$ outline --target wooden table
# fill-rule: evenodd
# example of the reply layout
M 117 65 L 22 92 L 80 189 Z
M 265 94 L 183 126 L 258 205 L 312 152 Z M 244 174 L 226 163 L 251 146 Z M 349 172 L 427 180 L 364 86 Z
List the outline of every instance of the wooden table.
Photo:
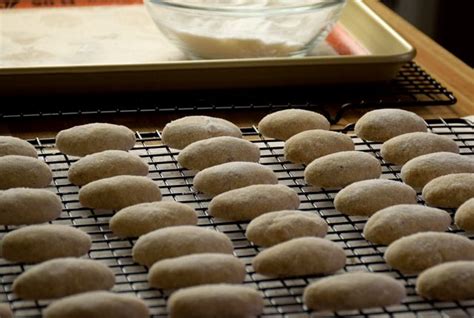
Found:
M 374 10 L 411 43 L 416 47 L 418 54 L 415 60 L 421 66 L 431 75 L 454 93 L 458 100 L 457 105 L 450 107 L 421 107 L 409 108 L 425 118 L 456 118 L 474 115 L 474 70 L 453 55 L 382 4 L 376 0 L 364 0 Z M 74 118 L 63 117 L 59 118 L 44 118 L 0 123 L 0 135 L 15 135 L 23 138 L 42 137 L 53 137 L 59 130 L 76 125 L 98 120 L 93 116 Z M 162 128 L 169 121 L 183 115 L 183 114 L 142 114 L 112 115 L 106 120 L 113 123 L 123 124 L 135 130 L 148 131 Z M 250 126 L 257 123 L 266 113 L 253 111 L 248 113 L 228 114 L 218 113 L 214 115 L 225 117 L 240 126 Z M 350 110 L 338 124 L 339 127 L 356 121 L 366 110 L 362 109 Z M 99 118 L 104 121 L 104 115 Z

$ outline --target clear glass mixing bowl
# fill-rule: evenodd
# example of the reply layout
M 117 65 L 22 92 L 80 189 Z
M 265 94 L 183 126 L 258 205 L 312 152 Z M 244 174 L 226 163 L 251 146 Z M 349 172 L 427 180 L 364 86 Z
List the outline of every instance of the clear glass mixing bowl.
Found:
M 339 16 L 346 0 L 145 0 L 145 4 L 154 22 L 164 34 L 169 39 L 191 58 L 196 59 L 222 59 L 268 57 L 294 57 L 307 55 L 320 41 L 324 40 Z

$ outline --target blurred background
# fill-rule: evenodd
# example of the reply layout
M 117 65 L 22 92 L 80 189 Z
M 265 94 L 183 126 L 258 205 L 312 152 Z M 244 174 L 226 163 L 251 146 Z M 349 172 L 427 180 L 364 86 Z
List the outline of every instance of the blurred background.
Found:
M 399 14 L 422 31 L 446 48 L 459 58 L 472 67 L 474 67 L 474 47 L 472 44 L 474 37 L 474 18 L 472 14 L 474 11 L 474 0 L 380 0 L 386 5 Z

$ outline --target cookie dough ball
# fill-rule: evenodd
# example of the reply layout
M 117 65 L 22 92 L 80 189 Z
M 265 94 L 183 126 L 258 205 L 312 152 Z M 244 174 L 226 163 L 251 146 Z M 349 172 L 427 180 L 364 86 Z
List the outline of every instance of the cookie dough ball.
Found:
M 103 179 L 89 183 L 80 189 L 79 194 L 79 202 L 85 207 L 100 209 L 118 210 L 136 204 L 147 202 L 152 202 L 161 200 L 161 193 L 158 185 L 148 178 L 139 176 L 117 176 Z
M 374 157 L 367 153 L 356 151 L 344 151 L 327 155 L 312 161 L 306 168 L 304 172 L 305 182 L 316 187 L 329 188 L 333 188 L 344 187 L 352 183 L 363 180 L 380 178 L 381 173 L 381 166 L 379 161 Z
M 5 189 L 22 187 L 35 188 L 43 188 L 48 186 L 51 182 L 53 178 L 51 170 L 46 163 L 38 159 L 24 156 L 10 155 L 0 157 L 0 189 Z
M 132 250 L 133 259 L 138 263 L 149 267 L 160 260 L 192 254 L 205 253 L 212 253 L 233 254 L 233 246 L 231 241 L 225 234 L 212 230 L 210 230 L 195 226 L 175 226 L 156 230 L 147 234 L 140 236 Z
M 329 311 L 352 310 L 357 310 L 376 307 L 383 307 L 400 304 L 407 294 L 404 285 L 395 279 L 385 274 L 361 272 L 351 272 L 320 279 L 307 286 L 303 296 L 305 305 L 309 308 L 314 310 Z
M 228 284 L 239 284 L 244 281 L 246 274 L 245 264 L 236 257 L 232 255 L 213 253 L 200 253 L 162 260 L 154 264 L 150 269 L 148 277 L 149 285 L 153 287 L 165 289 L 175 289 L 197 285 L 227 283 Z
M 260 151 L 257 145 L 249 141 L 240 138 L 224 136 L 220 136 L 194 142 L 183 149 L 179 154 L 177 160 L 182 167 L 193 170 L 201 170 L 224 163 L 237 161 L 250 162 L 258 162 L 260 157 Z
M 323 130 L 310 130 L 299 133 L 290 138 L 285 142 L 284 149 L 284 154 L 286 159 L 294 163 L 308 164 L 314 160 L 329 154 L 344 151 L 350 151 L 355 149 L 354 144 L 351 138 L 341 133 Z
M 264 214 L 252 220 L 247 227 L 246 232 L 246 237 L 255 244 L 262 246 L 272 246 L 295 238 L 308 236 L 313 237 L 323 237 L 327 234 L 328 226 L 326 222 L 318 215 L 314 213 L 291 210 L 283 210 Z
M 381 154 L 385 161 L 398 165 L 402 165 L 412 159 L 422 155 L 439 152 L 446 152 L 459 153 L 459 148 L 455 141 L 448 137 L 431 133 L 421 132 L 414 132 L 397 136 L 386 141 L 381 148 Z
M 228 220 L 237 221 L 251 220 L 265 213 L 274 211 L 285 210 L 294 210 L 298 208 L 300 204 L 300 200 L 297 193 L 290 188 L 284 185 L 254 185 L 233 190 L 220 194 L 212 199 L 208 207 L 209 214 L 214 217 Z
M 11 310 L 9 305 L 7 304 L 0 304 L 0 317 L 3 318 L 13 318 L 13 314 Z
M 126 151 L 131 149 L 135 144 L 136 140 L 134 132 L 125 126 L 105 123 L 90 123 L 92 124 L 79 125 L 59 132 L 56 137 L 56 146 L 64 154 L 75 156 L 84 156 L 90 154 L 107 150 L 122 150 Z
M 4 191 L 0 191 L 0 225 L 14 225 L 33 224 L 51 221 L 59 217 L 62 211 L 62 204 L 60 199 L 57 195 L 50 191 L 41 189 L 17 188 L 13 188 Z
M 417 157 L 407 162 L 401 169 L 401 177 L 404 182 L 416 189 L 422 189 L 427 183 L 436 178 L 445 175 L 459 173 L 474 173 L 474 160 L 468 156 L 465 156 L 448 152 L 438 152 Z
M 416 191 L 410 187 L 400 182 L 381 179 L 374 179 L 355 182 L 337 193 L 334 202 L 335 208 L 342 213 L 348 215 L 352 215 L 369 216 L 382 209 L 391 206 L 401 204 L 414 204 L 417 202 Z
M 121 175 L 127 175 L 146 176 L 149 170 L 148 165 L 138 156 L 124 151 L 116 150 L 107 150 L 102 152 L 87 155 L 70 166 L 68 173 L 68 178 L 74 185 L 84 185 L 93 181 L 110 177 Z
M 205 139 L 222 136 L 229 136 L 241 138 L 242 134 L 239 127 L 227 120 L 220 118 L 205 116 L 188 116 L 173 121 L 167 124 L 164 128 L 162 134 L 162 142 L 172 148 L 178 149 L 182 149 L 194 142 Z
M 388 265 L 404 273 L 410 274 L 417 273 L 441 263 L 460 260 L 474 260 L 474 243 L 469 240 L 469 238 L 450 233 L 430 232 L 423 232 L 403 237 L 390 244 L 385 252 L 384 257 Z
M 14 282 L 12 288 L 14 293 L 20 298 L 30 300 L 34 300 L 58 298 L 89 291 L 102 290 L 107 290 L 112 288 L 115 283 L 114 273 L 105 265 L 97 261 L 87 259 L 65 258 L 59 258 L 57 259 L 49 260 L 32 267 L 17 277 Z
M 278 178 L 272 169 L 257 163 L 247 162 L 230 162 L 211 167 L 198 172 L 194 178 L 194 188 L 198 191 L 208 195 L 214 196 L 231 190 L 257 184 L 274 184 L 278 183 Z
M 68 257 L 80 257 L 88 252 L 92 244 L 90 236 L 84 232 L 71 226 L 55 224 L 47 224 L 45 225 L 33 225 L 21 228 L 8 233 L 2 238 L 1 245 L 2 255 L 5 259 L 13 262 L 36 263 L 55 258 Z
M 330 128 L 330 123 L 324 116 L 318 113 L 311 111 L 299 109 L 287 109 L 279 111 L 267 115 L 259 122 L 258 127 L 259 132 L 266 137 L 278 139 L 282 140 L 286 140 L 295 135 L 303 131 L 316 129 L 329 130 Z
M 357 122 L 355 126 L 355 134 L 362 139 L 379 142 L 383 142 L 399 135 L 414 132 L 427 132 L 427 126 L 425 121 L 415 113 L 399 109 L 378 109 L 365 113 Z
M 452 174 L 439 177 L 432 180 L 423 188 L 422 194 L 425 201 L 428 205 L 445 208 L 457 208 L 466 201 L 474 197 L 474 173 L 460 173 L 458 174 Z
M 164 201 L 160 202 L 144 203 L 127 207 L 121 210 L 110 219 L 109 226 L 113 233 L 121 237 L 137 237 L 155 230 L 171 226 L 188 225 L 196 225 L 198 221 L 197 213 L 190 206 L 180 203 L 172 201 Z
M 367 240 L 377 244 L 382 244 L 387 245 L 399 239 L 399 238 L 420 232 L 435 231 L 443 232 L 448 230 L 451 223 L 451 216 L 446 212 L 442 210 L 414 204 L 401 204 L 382 209 L 377 212 L 369 218 L 364 228 L 364 236 Z
M 257 317 L 263 313 L 264 302 L 261 293 L 249 287 L 223 284 L 217 284 L 215 285 L 205 285 L 181 289 L 172 294 L 168 301 L 167 308 L 171 318 L 181 318 L 198 317 L 203 318 L 226 317 L 232 318 L 243 317 Z
M 457 211 L 455 215 L 455 224 L 460 228 L 466 231 L 474 232 L 474 198 L 472 198 L 461 205 Z
M 438 265 L 423 271 L 419 276 L 416 283 L 416 291 L 419 295 L 428 299 L 443 301 L 457 301 L 470 299 L 474 299 L 474 261 L 457 261 L 453 262 L 449 262 Z
M 34 146 L 28 142 L 19 138 L 8 136 L 0 136 L 0 157 L 3 156 L 12 155 L 25 156 L 34 158 L 38 158 L 37 152 Z
M 150 314 L 147 306 L 144 301 L 134 296 L 118 294 L 102 291 L 84 293 L 63 298 L 50 304 L 43 312 L 43 318 L 133 318 L 149 318 Z
M 331 274 L 341 269 L 345 266 L 346 256 L 344 250 L 337 244 L 331 241 L 325 239 L 313 237 L 304 237 L 290 240 L 273 246 L 261 252 L 254 258 L 252 263 L 253 267 L 257 273 L 268 276 L 285 277 L 290 277 L 308 275 Z

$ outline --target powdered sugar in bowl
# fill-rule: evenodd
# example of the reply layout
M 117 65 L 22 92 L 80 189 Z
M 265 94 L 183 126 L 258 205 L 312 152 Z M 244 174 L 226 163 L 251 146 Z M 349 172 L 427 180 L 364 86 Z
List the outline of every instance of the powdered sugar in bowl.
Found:
M 338 18 L 346 0 L 145 0 L 146 7 L 157 26 L 166 36 L 191 58 L 198 59 L 211 59 L 304 56 L 316 45 L 325 38 Z

